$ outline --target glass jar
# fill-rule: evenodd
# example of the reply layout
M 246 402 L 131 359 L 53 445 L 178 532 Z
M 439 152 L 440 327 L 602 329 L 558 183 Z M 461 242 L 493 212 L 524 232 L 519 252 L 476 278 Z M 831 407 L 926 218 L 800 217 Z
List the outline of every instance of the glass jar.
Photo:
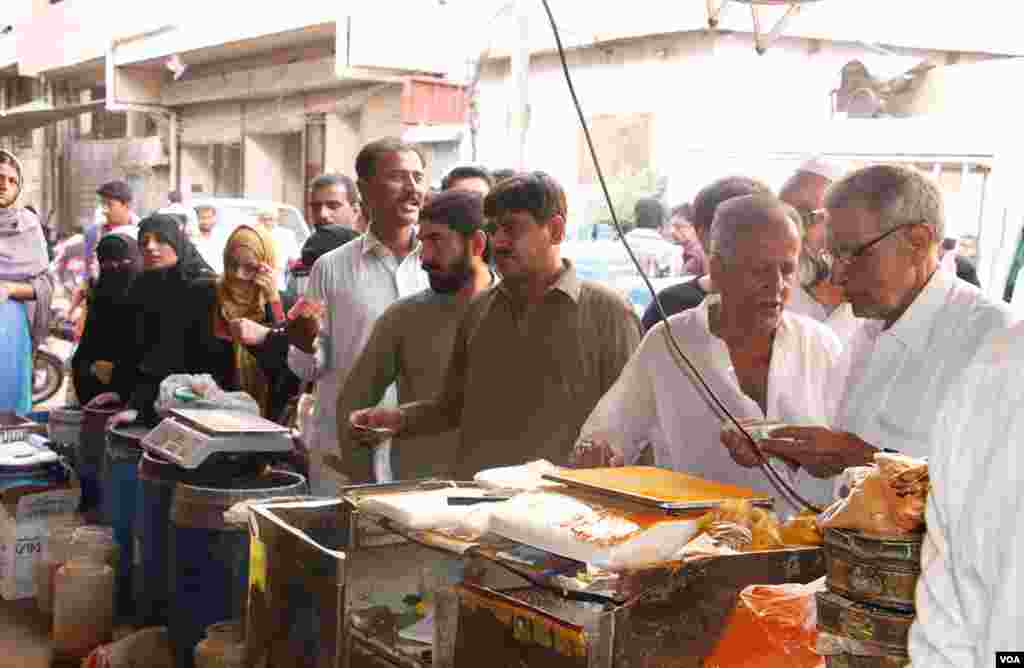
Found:
M 111 527 L 92 525 L 84 525 L 74 530 L 69 548 L 68 559 L 79 558 L 96 561 L 108 564 L 116 573 L 118 568 L 120 552 Z
M 86 657 L 95 648 L 110 641 L 113 629 L 114 570 L 108 564 L 87 558 L 75 557 L 63 564 L 56 572 L 54 587 L 54 614 L 53 637 L 55 657 L 62 659 L 78 659 Z
M 197 645 L 194 652 L 195 668 L 243 668 L 245 661 L 245 649 L 244 634 L 241 622 L 236 620 L 211 625 L 206 630 L 206 638 Z

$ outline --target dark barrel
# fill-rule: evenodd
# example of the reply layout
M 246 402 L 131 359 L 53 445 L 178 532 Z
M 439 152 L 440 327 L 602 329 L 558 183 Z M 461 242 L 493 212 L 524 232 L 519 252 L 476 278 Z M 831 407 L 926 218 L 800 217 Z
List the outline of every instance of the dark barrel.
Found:
M 181 482 L 175 486 L 171 510 L 173 565 L 169 631 L 178 666 L 189 668 L 193 665 L 193 651 L 207 627 L 217 622 L 244 617 L 248 587 L 249 540 L 248 527 L 227 525 L 223 517 L 224 512 L 239 502 L 281 496 L 293 496 L 307 493 L 305 477 L 291 472 L 271 470 L 264 474 L 232 479 L 218 487 L 192 485 Z
M 103 474 L 104 519 L 114 528 L 114 536 L 120 551 L 119 565 L 115 585 L 115 615 L 121 619 L 134 614 L 134 599 L 132 583 L 134 558 L 133 557 L 135 540 L 134 527 L 137 510 L 138 490 L 137 467 L 142 454 L 140 440 L 150 430 L 146 427 L 133 425 L 122 425 L 108 431 Z
M 79 446 L 77 450 L 76 465 L 82 491 L 80 513 L 91 514 L 96 510 L 102 518 L 102 491 L 101 480 L 106 442 L 106 426 L 111 417 L 122 409 L 121 405 L 105 407 L 83 409 Z

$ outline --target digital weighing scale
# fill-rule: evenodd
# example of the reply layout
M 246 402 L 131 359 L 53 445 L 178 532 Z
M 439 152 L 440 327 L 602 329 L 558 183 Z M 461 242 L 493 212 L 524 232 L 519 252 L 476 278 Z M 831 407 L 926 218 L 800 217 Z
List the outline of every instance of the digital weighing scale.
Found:
M 144 448 L 186 469 L 195 470 L 212 457 L 261 454 L 288 454 L 293 448 L 289 429 L 256 415 L 237 411 L 213 409 L 172 409 L 169 416 L 160 422 L 158 426 L 142 437 L 141 443 Z

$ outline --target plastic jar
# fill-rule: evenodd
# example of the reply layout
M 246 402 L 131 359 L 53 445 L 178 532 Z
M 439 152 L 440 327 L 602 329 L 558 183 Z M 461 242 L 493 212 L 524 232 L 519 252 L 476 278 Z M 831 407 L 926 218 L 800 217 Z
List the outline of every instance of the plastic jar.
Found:
M 206 638 L 198 643 L 194 651 L 195 668 L 243 668 L 245 661 L 245 648 L 244 635 L 241 622 L 236 620 L 214 624 L 206 628 Z
M 53 641 L 55 657 L 66 659 L 84 658 L 95 648 L 111 640 L 113 621 L 114 571 L 108 564 L 88 559 L 74 558 L 66 563 L 57 570 L 55 580 Z
M 78 559 L 95 561 L 105 563 L 110 566 L 116 573 L 119 565 L 119 547 L 114 538 L 113 528 L 95 525 L 85 525 L 75 529 L 69 546 L 68 559 Z
M 53 614 L 54 583 L 56 572 L 68 559 L 70 555 L 70 547 L 74 532 L 81 523 L 81 518 L 75 515 L 54 517 L 48 524 L 46 546 L 43 557 L 36 562 L 34 574 L 37 604 L 40 611 L 49 616 Z

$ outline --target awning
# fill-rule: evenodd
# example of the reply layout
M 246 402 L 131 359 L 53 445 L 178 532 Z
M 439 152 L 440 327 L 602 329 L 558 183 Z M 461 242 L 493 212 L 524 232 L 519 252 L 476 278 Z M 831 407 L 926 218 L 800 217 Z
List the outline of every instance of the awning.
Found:
M 5 113 L 0 111 L 0 136 L 19 134 L 85 113 L 89 113 L 101 110 L 105 103 L 102 99 L 90 102 L 53 108 L 49 106 L 33 106 L 25 105 Z

